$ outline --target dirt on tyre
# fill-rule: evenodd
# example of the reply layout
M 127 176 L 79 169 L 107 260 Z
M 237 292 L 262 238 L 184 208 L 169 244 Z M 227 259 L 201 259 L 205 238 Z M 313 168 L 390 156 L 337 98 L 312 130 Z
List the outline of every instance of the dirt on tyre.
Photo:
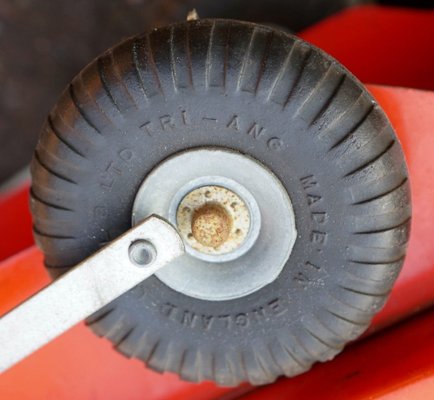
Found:
M 293 376 L 308 370 L 314 362 L 330 360 L 367 328 L 374 314 L 382 308 L 401 268 L 407 247 L 411 214 L 408 175 L 401 147 L 385 114 L 360 82 L 330 56 L 302 40 L 266 26 L 226 20 L 198 20 L 165 27 L 122 42 L 88 65 L 70 84 L 47 119 L 32 164 L 32 208 L 35 236 L 53 278 L 59 275 L 131 227 L 137 213 L 156 208 L 169 216 L 173 193 L 178 193 L 188 182 L 220 175 L 208 185 L 225 186 L 245 200 L 252 219 L 251 206 L 242 193 L 249 192 L 260 210 L 259 231 L 253 245 L 235 260 L 214 263 L 196 258 L 192 252 L 180 267 L 180 276 L 154 276 L 111 303 L 87 321 L 96 334 L 107 337 L 126 356 L 139 358 L 156 371 L 171 371 L 190 381 L 210 380 L 229 387 L 247 381 L 255 385 L 271 382 L 281 375 Z M 143 191 L 162 200 L 140 206 Z M 199 271 L 188 287 L 188 271 Z M 224 283 L 217 291 L 209 277 Z M 158 181 L 165 189 L 158 192 Z

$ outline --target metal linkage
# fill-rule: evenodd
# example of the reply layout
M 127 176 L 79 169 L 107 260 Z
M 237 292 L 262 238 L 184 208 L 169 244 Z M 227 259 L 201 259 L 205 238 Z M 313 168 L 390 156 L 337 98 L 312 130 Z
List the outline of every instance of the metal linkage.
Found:
M 152 216 L 76 266 L 66 274 L 11 311 L 0 319 L 0 372 L 4 371 L 41 347 L 155 273 L 159 269 L 184 253 L 184 248 L 181 238 L 173 227 L 162 219 Z

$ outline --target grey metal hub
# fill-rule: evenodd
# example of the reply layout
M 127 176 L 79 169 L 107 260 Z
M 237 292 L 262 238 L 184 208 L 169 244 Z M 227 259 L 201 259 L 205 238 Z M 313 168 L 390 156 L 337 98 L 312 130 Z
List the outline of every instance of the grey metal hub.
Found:
M 275 280 L 284 267 L 289 257 L 297 236 L 292 205 L 285 188 L 271 171 L 254 159 L 236 152 L 214 148 L 203 148 L 180 153 L 162 162 L 147 176 L 139 189 L 134 202 L 132 220 L 134 226 L 151 214 L 157 214 L 168 219 L 178 229 L 186 247 L 186 254 L 155 274 L 160 280 L 173 289 L 188 296 L 205 300 L 220 301 L 242 297 L 254 292 Z
M 253 246 L 259 235 L 261 222 L 261 214 L 255 199 L 249 191 L 241 184 L 225 177 L 217 176 L 204 176 L 188 182 L 176 193 L 171 203 L 169 211 L 169 220 L 179 231 L 184 241 L 187 253 L 205 261 L 221 263 L 237 259 L 248 251 Z M 194 215 L 210 205 L 215 208 L 214 216 L 226 213 L 229 224 L 227 238 L 218 242 L 218 246 L 206 245 L 196 238 L 194 226 Z M 212 215 L 208 219 L 208 226 L 218 218 L 211 219 Z M 213 234 L 214 238 L 220 236 L 218 230 Z M 217 206 L 221 209 L 220 214 Z

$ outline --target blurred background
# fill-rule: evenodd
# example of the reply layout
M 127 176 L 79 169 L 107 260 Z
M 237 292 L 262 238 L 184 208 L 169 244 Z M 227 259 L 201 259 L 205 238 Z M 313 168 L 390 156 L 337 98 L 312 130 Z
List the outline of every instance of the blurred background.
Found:
M 415 7 L 434 7 L 434 0 L 386 0 L 382 1 L 366 0 L 109 0 L 0 0 L 0 186 L 29 163 L 43 121 L 63 89 L 74 76 L 89 62 L 106 49 L 126 37 L 155 27 L 185 19 L 188 12 L 195 8 L 201 18 L 210 17 L 233 18 L 279 25 L 293 32 L 299 31 L 344 8 L 369 3 L 377 3 Z

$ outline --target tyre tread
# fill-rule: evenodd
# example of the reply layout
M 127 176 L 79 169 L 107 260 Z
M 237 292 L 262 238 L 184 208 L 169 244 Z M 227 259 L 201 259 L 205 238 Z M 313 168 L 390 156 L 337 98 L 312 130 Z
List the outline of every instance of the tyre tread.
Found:
M 80 197 L 75 191 L 92 165 L 92 154 L 104 150 L 113 138 L 122 133 L 122 121 L 138 110 L 145 115 L 153 100 L 162 104 L 183 92 L 191 94 L 207 92 L 224 96 L 245 96 L 287 114 L 289 123 L 301 124 L 340 172 L 339 181 L 347 189 L 348 219 L 356 228 L 349 232 L 349 243 L 345 253 L 347 265 L 333 287 L 322 290 L 319 308 L 293 326 L 278 331 L 273 338 L 265 337 L 256 343 L 245 341 L 243 347 L 235 350 L 229 346 L 224 349 L 194 344 L 188 337 L 178 343 L 176 335 L 161 337 L 149 327 L 138 329 L 133 320 L 124 318 L 115 305 L 104 308 L 86 321 L 97 334 L 108 337 L 123 355 L 139 358 L 158 372 L 171 371 L 190 381 L 212 380 L 223 385 L 234 386 L 243 381 L 260 384 L 274 381 L 281 374 L 293 376 L 309 369 L 314 362 L 331 359 L 350 341 L 362 333 L 368 326 L 374 313 L 382 307 L 401 268 L 407 246 L 411 215 L 408 177 L 399 144 L 387 119 L 372 98 L 352 76 L 332 58 L 299 39 L 260 25 L 220 20 L 200 20 L 174 25 L 128 39 L 99 57 L 73 80 L 46 121 L 32 165 L 33 182 L 31 193 L 35 237 L 45 254 L 47 267 L 60 271 L 80 260 L 81 249 L 76 240 L 81 235 L 74 217 Z M 66 254 L 68 258 L 68 266 L 61 260 Z

